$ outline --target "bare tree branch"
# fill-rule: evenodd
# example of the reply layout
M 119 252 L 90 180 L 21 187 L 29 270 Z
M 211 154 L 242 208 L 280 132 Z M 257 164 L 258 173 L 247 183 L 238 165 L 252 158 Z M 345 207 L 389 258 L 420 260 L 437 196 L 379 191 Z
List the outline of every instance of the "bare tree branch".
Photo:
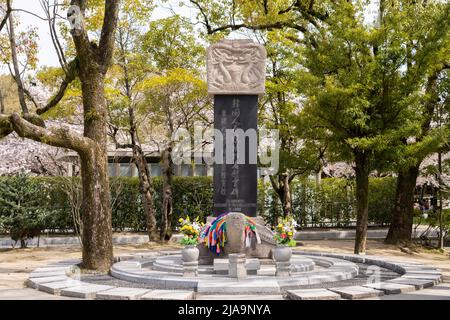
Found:
M 206 27 L 208 35 L 227 30 L 238 30 L 242 28 L 252 30 L 267 30 L 274 29 L 291 28 L 304 33 L 308 32 L 307 28 L 301 24 L 298 23 L 299 19 L 298 16 L 289 20 L 277 21 L 264 24 L 259 24 L 255 25 L 243 23 L 239 24 L 235 24 L 234 22 L 214 28 L 211 24 L 205 9 L 203 8 L 198 0 L 189 0 L 199 11 L 203 19 L 202 24 Z M 290 6 L 279 11 L 277 15 L 283 15 L 289 12 L 294 11 L 298 12 L 303 19 L 317 27 L 318 27 L 316 19 L 324 22 L 328 17 L 328 13 L 324 13 L 314 10 L 314 1 L 310 2 L 308 7 L 304 6 L 299 0 L 295 0 Z M 264 13 L 268 15 L 268 6 L 266 1 L 264 1 Z
M 0 23 L 0 32 L 6 24 L 12 11 L 11 4 L 11 0 L 6 0 L 6 11 L 5 15 Z
M 10 117 L 10 121 L 13 129 L 19 136 L 47 144 L 55 147 L 64 148 L 68 148 L 82 154 L 87 152 L 93 148 L 92 144 L 95 143 L 90 139 L 79 135 L 65 128 L 55 128 L 47 129 L 33 124 L 24 119 L 17 113 L 13 113 Z
M 78 61 L 79 60 L 75 59 L 74 60 L 70 62 L 68 66 L 68 70 L 65 78 L 61 84 L 59 89 L 57 93 L 50 100 L 45 106 L 36 110 L 37 114 L 41 115 L 47 112 L 58 104 L 64 96 L 68 86 L 77 78 L 78 74 Z
M 50 34 L 52 42 L 58 57 L 59 62 L 63 70 L 67 73 L 67 61 L 65 57 L 64 51 L 58 37 L 56 29 L 57 4 L 56 1 L 58 0 L 54 0 L 53 7 L 52 11 L 50 5 L 49 0 L 40 0 L 41 7 L 45 13 L 49 27 Z
M 19 100 L 21 107 L 23 113 L 29 113 L 29 111 L 26 103 L 23 83 L 21 78 L 21 74 L 19 68 L 19 64 L 17 54 L 17 49 L 15 33 L 14 19 L 12 14 L 9 14 L 9 38 L 13 68 L 14 69 L 13 76 L 18 88 L 18 94 Z

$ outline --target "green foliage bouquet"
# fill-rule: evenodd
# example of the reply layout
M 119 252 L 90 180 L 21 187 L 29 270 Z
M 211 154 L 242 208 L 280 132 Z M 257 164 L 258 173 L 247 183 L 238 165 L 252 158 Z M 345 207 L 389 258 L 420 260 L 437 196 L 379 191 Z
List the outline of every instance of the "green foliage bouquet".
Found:
M 189 216 L 186 216 L 186 218 L 181 218 L 180 217 L 179 222 L 181 226 L 180 231 L 184 236 L 182 240 L 181 239 L 181 244 L 186 245 L 197 245 L 199 242 L 199 238 L 201 231 L 204 227 L 204 223 L 199 222 L 199 217 L 198 217 L 193 221 L 190 220 Z
M 286 245 L 291 247 L 296 246 L 296 242 L 293 238 L 297 224 L 292 217 L 288 217 L 280 220 L 279 224 L 275 227 L 274 233 L 274 239 L 278 245 Z

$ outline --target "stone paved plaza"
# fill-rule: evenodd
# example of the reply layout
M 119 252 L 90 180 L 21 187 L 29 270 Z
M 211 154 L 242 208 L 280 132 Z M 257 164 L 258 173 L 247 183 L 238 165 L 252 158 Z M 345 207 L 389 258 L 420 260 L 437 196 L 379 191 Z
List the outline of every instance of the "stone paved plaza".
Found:
M 68 267 L 79 261 L 79 251 L 73 248 L 67 249 L 47 248 L 49 249 L 28 249 L 19 253 L 18 262 L 12 263 L 12 251 L 2 252 L 5 259 L 0 263 L 0 299 L 28 300 L 105 299 L 171 299 L 224 300 L 241 299 L 245 300 L 302 299 L 372 299 L 389 300 L 403 299 L 450 300 L 450 265 L 444 255 L 422 254 L 415 256 L 406 255 L 397 250 L 375 249 L 365 256 L 358 256 L 359 259 L 368 260 L 369 264 L 341 259 L 344 255 L 348 258 L 354 256 L 340 254 L 341 258 L 333 257 L 315 257 L 322 260 L 322 265 L 317 264 L 318 260 L 314 261 L 314 269 L 302 271 L 306 276 L 309 272 L 311 283 L 281 279 L 271 281 L 265 294 L 243 290 L 239 293 L 219 292 L 209 289 L 199 292 L 194 289 L 169 289 L 147 283 L 139 283 L 116 278 L 105 274 L 84 274 L 78 278 L 85 284 L 79 285 L 76 272 L 70 275 L 75 277 L 67 281 L 66 272 Z M 141 246 L 116 247 L 117 260 L 116 267 L 128 263 L 136 262 L 140 260 L 148 261 L 150 255 L 175 259 L 180 250 L 175 247 L 159 247 L 143 250 Z M 324 259 L 334 259 L 350 266 L 355 265 L 359 274 L 348 279 L 330 282 L 320 282 L 321 276 L 328 269 L 323 263 Z M 316 252 L 321 248 L 328 246 L 328 253 L 350 252 L 351 241 L 341 241 L 338 245 L 323 241 L 313 241 L 295 249 L 307 255 L 294 254 L 294 260 L 301 257 L 305 263 L 310 259 L 314 259 L 312 251 Z M 274 267 L 264 263 L 259 271 L 260 276 L 251 276 L 243 282 L 242 286 L 254 289 L 260 287 L 258 281 L 251 283 L 251 277 L 270 277 Z M 382 260 L 386 265 L 392 261 L 403 263 L 403 267 L 408 274 L 401 274 L 399 271 L 373 265 L 374 259 Z M 368 278 L 372 276 L 374 268 L 378 271 L 381 283 L 368 283 Z M 39 290 L 24 286 L 30 276 L 36 284 Z M 224 274 L 212 275 L 206 271 L 198 277 L 224 277 Z M 286 288 L 288 282 L 297 283 L 296 287 Z M 386 248 L 376 242 L 370 242 L 375 247 Z M 143 272 L 149 274 L 156 271 L 148 269 Z M 179 274 L 178 279 L 186 280 Z M 277 293 L 277 287 L 283 289 Z M 172 273 L 171 277 L 178 277 Z
M 111 271 L 111 276 L 79 275 L 76 268 L 77 260 L 60 261 L 35 270 L 29 276 L 27 286 L 56 296 L 104 300 L 186 300 L 225 297 L 234 298 L 239 294 L 242 298 L 256 296 L 272 299 L 307 300 L 366 299 L 380 298 L 386 295 L 399 296 L 407 295 L 440 285 L 443 279 L 441 270 L 427 265 L 373 256 L 369 257 L 318 252 L 310 253 L 296 251 L 292 260 L 291 276 L 276 276 L 272 265 L 267 263 L 254 274 L 242 279 L 232 279 L 222 274 L 216 274 L 213 268 L 201 268 L 197 277 L 184 277 L 178 269 L 180 258 L 179 251 L 157 251 L 118 257 Z M 313 264 L 319 267 L 311 268 L 304 267 Z

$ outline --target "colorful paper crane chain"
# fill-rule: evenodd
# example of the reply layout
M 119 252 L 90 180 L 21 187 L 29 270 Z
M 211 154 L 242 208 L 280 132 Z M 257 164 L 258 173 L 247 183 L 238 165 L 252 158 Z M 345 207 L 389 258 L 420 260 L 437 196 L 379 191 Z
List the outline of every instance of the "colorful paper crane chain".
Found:
M 200 237 L 200 241 L 205 243 L 209 250 L 219 255 L 221 252 L 221 248 L 224 248 L 227 240 L 226 237 L 226 232 L 227 228 L 226 223 L 226 218 L 229 213 L 225 213 L 220 215 L 209 225 L 202 231 Z M 245 246 L 250 248 L 251 242 L 251 238 L 255 236 L 257 243 L 261 243 L 260 238 L 257 232 L 256 225 L 254 221 L 247 216 L 245 219 L 244 233 L 245 231 Z

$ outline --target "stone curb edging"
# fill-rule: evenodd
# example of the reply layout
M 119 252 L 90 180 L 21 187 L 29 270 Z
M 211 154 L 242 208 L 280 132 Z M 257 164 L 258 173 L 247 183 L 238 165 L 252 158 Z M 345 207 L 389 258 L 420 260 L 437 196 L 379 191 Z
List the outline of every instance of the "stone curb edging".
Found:
M 418 290 L 431 287 L 442 282 L 442 273 L 439 269 L 418 263 L 388 260 L 384 257 L 315 252 L 306 252 L 294 251 L 293 255 L 306 255 L 312 257 L 318 257 L 345 260 L 355 263 L 370 264 L 389 269 L 402 275 L 386 282 L 372 283 L 361 286 L 353 286 L 325 289 L 300 289 L 290 288 L 294 279 L 290 278 L 278 280 L 278 286 L 264 285 L 266 292 L 260 292 L 264 294 L 283 293 L 284 297 L 288 299 L 299 300 L 360 299 L 378 296 L 386 294 L 396 294 Z M 31 272 L 27 281 L 27 286 L 51 294 L 86 299 L 107 299 L 130 300 L 142 299 L 159 300 L 191 300 L 196 298 L 196 291 L 200 293 L 211 294 L 211 290 L 204 290 L 190 286 L 178 288 L 177 290 L 132 288 L 93 284 L 74 279 L 70 275 L 76 272 L 79 260 L 67 260 L 46 265 Z M 123 262 L 137 259 L 152 259 L 160 255 L 176 254 L 180 251 L 161 251 L 147 254 L 123 256 L 119 257 L 114 261 Z M 317 258 L 316 263 L 326 265 L 334 260 Z M 238 291 L 221 290 L 221 294 L 233 294 Z M 335 260 L 335 266 L 339 268 L 339 261 Z M 216 287 L 224 287 L 222 283 L 217 283 Z M 132 261 L 137 265 L 137 261 Z M 345 261 L 340 263 L 345 265 Z M 238 287 L 237 290 L 244 289 Z
M 298 272 L 293 273 L 290 277 L 279 277 L 263 275 L 253 276 L 240 280 L 238 284 L 231 279 L 225 276 L 217 276 L 210 279 L 206 278 L 185 278 L 172 274 L 163 274 L 157 270 L 141 270 L 147 264 L 153 263 L 147 260 L 137 261 L 121 261 L 113 265 L 111 269 L 111 274 L 116 278 L 130 282 L 141 283 L 147 283 L 162 289 L 178 289 L 182 288 L 187 289 L 194 290 L 199 293 L 212 295 L 223 294 L 279 294 L 288 289 L 296 289 L 303 285 L 308 285 L 345 280 L 353 278 L 358 274 L 358 266 L 352 262 L 347 262 L 331 258 L 322 259 L 314 257 L 314 261 L 316 264 L 328 267 L 328 269 L 323 271 L 316 271 L 309 274 Z
M 442 273 L 440 269 L 418 263 L 403 261 L 393 261 L 385 257 L 369 256 L 363 256 L 352 254 L 343 254 L 331 253 L 295 251 L 294 254 L 311 256 L 330 257 L 351 261 L 357 263 L 371 264 L 388 269 L 401 274 L 401 276 L 384 282 L 371 283 L 361 286 L 354 286 L 337 288 L 323 289 L 318 290 L 316 289 L 292 290 L 287 292 L 286 296 L 288 299 L 301 300 L 328 299 L 338 299 L 333 293 L 339 294 L 343 299 L 360 299 L 380 296 L 386 294 L 397 294 L 419 290 L 437 285 L 443 281 Z

